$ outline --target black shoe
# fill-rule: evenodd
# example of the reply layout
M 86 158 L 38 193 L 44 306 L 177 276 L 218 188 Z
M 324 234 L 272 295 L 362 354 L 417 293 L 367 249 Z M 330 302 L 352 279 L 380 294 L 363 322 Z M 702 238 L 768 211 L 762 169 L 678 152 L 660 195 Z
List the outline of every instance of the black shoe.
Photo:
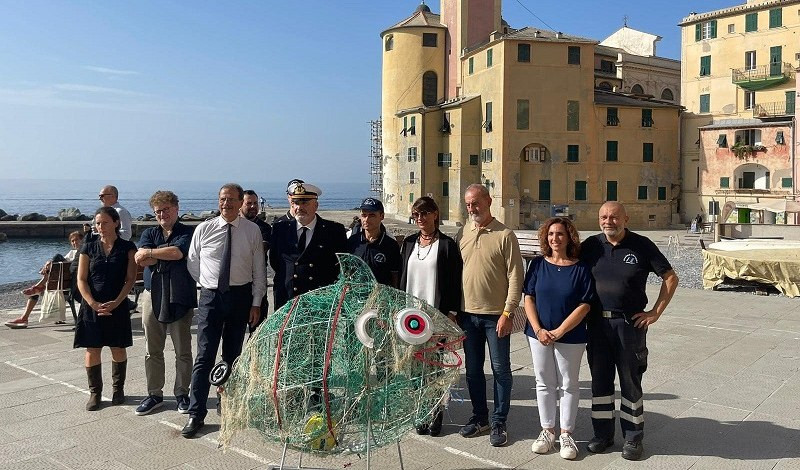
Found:
M 632 441 L 626 441 L 623 446 L 622 451 L 622 457 L 627 460 L 637 461 L 642 457 L 643 451 L 643 445 L 641 441 L 636 442 Z
M 433 420 L 430 425 L 429 430 L 429 435 L 435 437 L 441 435 L 443 416 L 443 412 L 440 407 L 435 414 Z
M 204 426 L 204 421 L 201 419 L 193 417 L 190 417 L 186 425 L 182 428 L 181 435 L 185 438 L 190 438 L 194 437 L 199 430 Z
M 613 439 L 609 439 L 597 437 L 593 437 L 589 442 L 587 446 L 587 450 L 592 453 L 601 453 L 605 451 L 609 447 L 613 446 Z
M 182 414 L 188 414 L 189 412 L 190 399 L 188 395 L 180 395 L 176 397 L 177 407 L 177 411 Z
M 423 423 L 423 424 L 416 425 L 415 429 L 417 434 L 420 435 L 425 435 L 429 434 L 430 430 L 428 425 L 427 423 Z
M 505 423 L 495 423 L 491 425 L 490 440 L 490 444 L 494 447 L 500 447 L 504 446 L 507 442 L 507 434 L 506 427 Z
M 487 418 L 480 418 L 476 416 L 473 416 L 466 425 L 461 428 L 459 432 L 462 437 L 468 438 L 477 436 L 489 430 L 490 428 Z

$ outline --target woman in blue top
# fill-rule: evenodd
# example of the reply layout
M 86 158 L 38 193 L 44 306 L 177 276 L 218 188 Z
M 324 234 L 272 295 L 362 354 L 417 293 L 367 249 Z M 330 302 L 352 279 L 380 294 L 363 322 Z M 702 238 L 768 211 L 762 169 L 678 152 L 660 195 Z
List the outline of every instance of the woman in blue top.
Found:
M 523 290 L 525 294 L 525 309 L 528 322 L 525 332 L 528 337 L 535 371 L 537 400 L 542 431 L 532 446 L 532 451 L 543 455 L 553 449 L 555 442 L 556 403 L 560 398 L 560 456 L 566 459 L 574 459 L 578 452 L 572 436 L 579 403 L 579 371 L 587 339 L 585 318 L 590 309 L 590 302 L 594 294 L 594 285 L 589 267 L 579 260 L 580 241 L 577 230 L 568 218 L 555 217 L 547 220 L 539 230 L 540 245 L 543 256 L 532 261 L 527 272 Z

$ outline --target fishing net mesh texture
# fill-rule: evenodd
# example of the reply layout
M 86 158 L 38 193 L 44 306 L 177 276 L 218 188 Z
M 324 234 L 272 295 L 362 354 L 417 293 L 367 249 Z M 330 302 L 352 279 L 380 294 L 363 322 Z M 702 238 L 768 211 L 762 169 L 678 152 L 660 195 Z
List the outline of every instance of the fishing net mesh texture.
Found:
M 377 284 L 367 266 L 357 257 L 340 254 L 341 275 L 336 283 L 295 298 L 269 317 L 250 338 L 224 387 L 220 441 L 227 446 L 236 432 L 248 428 L 257 429 L 265 439 L 287 444 L 297 450 L 320 453 L 361 452 L 365 450 L 369 432 L 370 446 L 379 447 L 396 441 L 415 425 L 426 421 L 448 392 L 449 386 L 458 380 L 460 359 L 454 350 L 462 334 L 445 316 L 422 301 L 399 290 Z M 398 311 L 412 307 L 427 313 L 434 331 L 446 332 L 432 337 L 423 344 L 411 345 L 398 335 L 394 324 Z M 374 341 L 374 348 L 367 348 L 357 337 L 355 319 L 366 311 L 376 312 L 375 318 L 364 326 L 365 331 Z

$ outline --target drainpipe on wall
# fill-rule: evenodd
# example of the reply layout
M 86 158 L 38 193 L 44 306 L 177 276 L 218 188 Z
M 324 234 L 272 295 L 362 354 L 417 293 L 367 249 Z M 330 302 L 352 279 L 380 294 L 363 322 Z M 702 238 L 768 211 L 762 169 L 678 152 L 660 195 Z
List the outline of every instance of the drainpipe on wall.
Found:
M 792 123 L 791 130 L 791 140 L 792 144 L 791 149 L 792 187 L 792 201 L 796 200 L 796 169 L 795 162 L 797 142 L 796 141 L 796 116 L 793 116 L 791 123 Z M 797 224 L 797 213 L 794 213 L 794 223 Z

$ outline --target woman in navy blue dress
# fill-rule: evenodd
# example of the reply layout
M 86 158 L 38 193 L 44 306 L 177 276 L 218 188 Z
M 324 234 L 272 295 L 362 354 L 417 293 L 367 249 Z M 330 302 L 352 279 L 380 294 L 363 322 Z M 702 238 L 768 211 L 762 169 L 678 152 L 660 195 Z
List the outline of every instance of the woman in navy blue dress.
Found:
M 558 217 L 547 220 L 539 230 L 540 245 L 543 256 L 534 259 L 529 266 L 523 289 L 525 296 L 525 309 L 528 322 L 525 332 L 528 338 L 534 365 L 538 409 L 542 431 L 532 446 L 533 451 L 540 454 L 547 453 L 555 447 L 555 427 L 557 410 L 560 417 L 560 454 L 562 458 L 573 460 L 579 452 L 572 437 L 579 403 L 579 370 L 587 339 L 585 318 L 590 309 L 590 303 L 594 295 L 594 286 L 590 268 L 578 259 L 580 248 L 578 233 L 570 219 Z M 556 404 L 560 399 L 560 410 Z
M 74 348 L 86 348 L 85 361 L 90 393 L 90 398 L 86 405 L 88 412 L 99 409 L 103 385 L 101 359 L 101 351 L 104 346 L 110 347 L 112 356 L 113 404 L 122 404 L 124 400 L 124 387 L 127 359 L 126 348 L 132 345 L 132 332 L 127 297 L 134 284 L 136 276 L 136 265 L 134 261 L 135 244 L 119 237 L 120 217 L 113 207 L 102 207 L 95 212 L 94 223 L 97 235 L 86 240 L 80 251 L 78 270 L 78 285 L 82 298 L 75 335 Z

